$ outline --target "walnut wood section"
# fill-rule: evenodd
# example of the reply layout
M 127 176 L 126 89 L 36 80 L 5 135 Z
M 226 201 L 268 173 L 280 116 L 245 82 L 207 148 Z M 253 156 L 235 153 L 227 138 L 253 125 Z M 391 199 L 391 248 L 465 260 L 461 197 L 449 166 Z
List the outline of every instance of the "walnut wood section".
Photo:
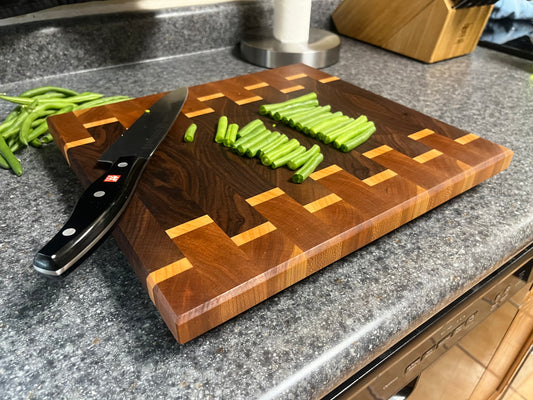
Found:
M 322 71 L 300 64 L 191 87 L 189 98 L 171 130 L 150 161 L 128 208 L 114 229 L 113 234 L 170 330 L 179 342 L 184 343 L 233 317 L 324 267 L 369 243 L 506 168 L 512 157 L 511 151 L 473 134 L 451 126 L 345 82 Z M 366 143 L 347 154 L 322 144 L 324 162 L 302 185 L 290 182 L 293 172 L 286 168 L 269 169 L 254 159 L 242 157 L 213 141 L 216 125 L 221 114 L 242 126 L 256 118 L 262 119 L 267 127 L 296 138 L 309 149 L 316 141 L 258 114 L 259 105 L 287 100 L 314 90 L 320 102 L 353 117 L 363 114 L 376 123 L 377 131 Z M 162 93 L 133 100 L 51 118 L 51 131 L 84 187 L 105 172 L 96 160 Z M 183 134 L 192 121 L 198 125 L 194 143 L 184 143 Z
M 412 0 L 406 3 L 383 0 L 344 0 L 332 14 L 333 20 L 339 32 L 346 35 L 428 63 L 434 62 L 470 53 L 477 44 L 492 10 L 493 5 L 456 9 L 452 8 L 453 0 Z

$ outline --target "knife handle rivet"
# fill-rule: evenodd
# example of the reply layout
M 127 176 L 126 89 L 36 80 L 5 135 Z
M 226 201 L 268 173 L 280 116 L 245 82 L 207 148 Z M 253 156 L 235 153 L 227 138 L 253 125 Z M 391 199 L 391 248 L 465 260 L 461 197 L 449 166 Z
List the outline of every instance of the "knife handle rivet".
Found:
M 72 228 L 66 228 L 62 233 L 62 235 L 67 237 L 70 236 L 74 235 L 76 233 L 76 229 Z
M 105 194 L 105 192 L 103 191 L 97 191 L 93 193 L 93 196 L 99 198 L 104 196 Z
M 118 167 L 123 168 L 129 165 L 128 164 L 127 162 L 120 162 L 118 165 Z

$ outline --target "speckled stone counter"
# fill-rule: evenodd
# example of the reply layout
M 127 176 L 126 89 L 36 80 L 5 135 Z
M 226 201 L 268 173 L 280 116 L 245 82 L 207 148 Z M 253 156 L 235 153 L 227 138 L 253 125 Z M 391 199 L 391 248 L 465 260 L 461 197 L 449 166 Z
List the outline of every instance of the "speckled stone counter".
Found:
M 318 399 L 349 375 L 473 286 L 533 238 L 533 88 L 528 83 L 532 63 L 482 48 L 469 55 L 429 66 L 344 37 L 339 64 L 324 69 L 330 74 L 512 149 L 516 153 L 509 169 L 343 259 L 185 345 L 176 343 L 114 240 L 110 238 L 65 280 L 53 283 L 37 275 L 30 266 L 33 254 L 64 222 L 83 189 L 55 146 L 24 150 L 19 155 L 26 172 L 19 178 L 0 170 L 0 286 L 0 397 L 12 399 L 100 399 L 104 398 L 155 399 L 181 398 L 186 399 Z M 144 62 L 132 62 L 118 66 L 19 80 L 12 77 L 0 86 L 2 92 L 17 93 L 28 88 L 50 84 L 111 94 L 146 95 L 184 85 L 194 85 L 257 71 L 261 68 L 241 61 L 230 46 Z M 0 102 L 0 116 L 5 116 L 10 107 Z

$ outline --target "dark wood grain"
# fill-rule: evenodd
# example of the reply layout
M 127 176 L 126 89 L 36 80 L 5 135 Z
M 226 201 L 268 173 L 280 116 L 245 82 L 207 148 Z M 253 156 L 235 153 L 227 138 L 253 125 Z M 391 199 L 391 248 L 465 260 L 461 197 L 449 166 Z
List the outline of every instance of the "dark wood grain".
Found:
M 513 157 L 510 150 L 345 82 L 313 68 L 300 64 L 192 87 L 187 101 L 175 124 L 150 161 L 131 203 L 112 233 L 176 339 L 184 343 L 244 311 L 322 268 L 406 223 L 506 168 Z M 320 102 L 353 117 L 363 114 L 376 123 L 377 131 L 369 141 L 347 154 L 322 144 L 324 159 L 318 170 L 300 186 L 291 182 L 292 171 L 285 168 L 269 169 L 256 160 L 240 156 L 213 141 L 217 120 L 226 114 L 230 121 L 242 126 L 259 117 L 268 128 L 296 138 L 308 148 L 317 141 L 258 114 L 259 104 L 286 100 L 311 91 L 316 91 Z M 85 187 L 104 172 L 105 167 L 97 162 L 99 156 L 148 108 L 164 94 L 156 94 L 138 99 L 49 118 L 50 129 L 57 143 Z M 195 142 L 185 144 L 182 134 L 192 121 L 198 125 Z

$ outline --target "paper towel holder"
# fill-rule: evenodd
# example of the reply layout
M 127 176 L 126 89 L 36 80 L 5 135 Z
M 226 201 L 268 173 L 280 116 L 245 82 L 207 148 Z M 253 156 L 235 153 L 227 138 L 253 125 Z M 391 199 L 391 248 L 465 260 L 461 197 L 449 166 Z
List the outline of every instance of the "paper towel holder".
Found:
M 257 65 L 269 68 L 274 68 L 299 63 L 303 63 L 315 68 L 322 68 L 334 64 L 338 61 L 340 52 L 340 39 L 338 35 L 324 30 L 312 28 L 309 29 L 309 40 L 305 43 L 283 43 L 275 38 L 271 28 L 261 28 L 254 31 L 246 31 L 240 44 L 241 54 L 245 60 Z
M 312 5 L 312 0 L 273 0 L 274 7 L 272 28 L 260 28 L 253 31 L 245 32 L 240 46 L 241 54 L 245 60 L 264 67 L 273 68 L 299 63 L 303 63 L 316 68 L 322 68 L 336 63 L 339 59 L 340 45 L 340 39 L 337 35 L 327 31 L 310 28 Z

